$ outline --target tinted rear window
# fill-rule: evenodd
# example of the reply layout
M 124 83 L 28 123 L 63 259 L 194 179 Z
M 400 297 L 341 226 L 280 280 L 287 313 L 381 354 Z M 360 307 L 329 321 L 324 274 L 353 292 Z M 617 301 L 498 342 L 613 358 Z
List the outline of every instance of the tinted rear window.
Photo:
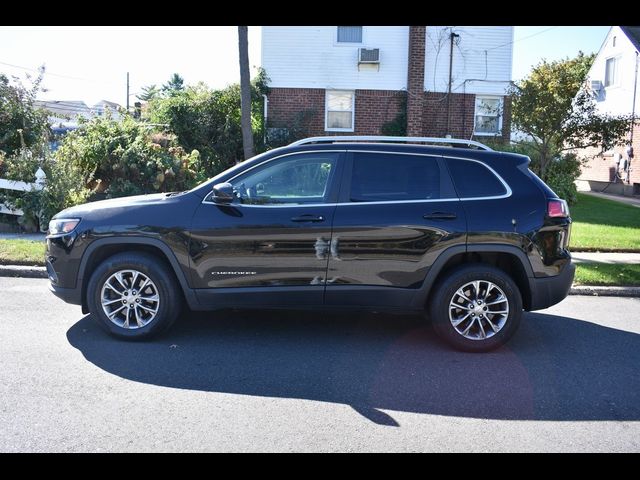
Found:
M 434 157 L 390 154 L 366 153 L 354 153 L 353 168 L 351 184 L 351 201 L 361 202 L 374 201 L 393 201 L 431 199 L 440 199 L 440 171 L 437 161 Z
M 454 159 L 446 159 L 453 180 L 458 194 L 462 198 L 469 198 L 499 196 L 503 195 L 507 192 L 501 181 L 485 166 L 481 163 L 466 160 Z

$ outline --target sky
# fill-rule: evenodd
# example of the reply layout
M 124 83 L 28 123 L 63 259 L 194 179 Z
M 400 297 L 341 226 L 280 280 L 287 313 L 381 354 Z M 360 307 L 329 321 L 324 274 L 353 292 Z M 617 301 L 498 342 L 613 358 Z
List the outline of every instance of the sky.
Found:
M 135 96 L 145 85 L 165 83 L 174 71 L 183 76 L 187 84 L 203 81 L 216 89 L 239 81 L 237 26 L 199 27 L 12 27 L 0 26 L 0 72 L 24 78 L 24 74 L 33 74 L 40 65 L 46 65 L 44 87 L 49 89 L 38 98 L 54 100 L 83 100 L 91 105 L 102 99 L 126 105 L 126 72 L 130 72 L 130 103 L 136 102 Z M 517 80 L 526 75 L 530 68 L 544 58 L 551 60 L 575 56 L 580 49 L 586 53 L 597 52 L 603 41 L 609 27 L 547 26 L 516 26 L 514 32 L 513 79 Z M 249 60 L 254 72 L 260 64 L 260 27 L 249 27 Z
M 610 26 L 590 26 L 586 27 L 576 26 L 516 26 L 514 30 L 513 61 L 513 80 L 518 80 L 526 76 L 533 66 L 543 59 L 552 60 L 576 56 L 580 50 L 587 54 L 593 52 L 597 53 L 601 46 L 609 30 Z

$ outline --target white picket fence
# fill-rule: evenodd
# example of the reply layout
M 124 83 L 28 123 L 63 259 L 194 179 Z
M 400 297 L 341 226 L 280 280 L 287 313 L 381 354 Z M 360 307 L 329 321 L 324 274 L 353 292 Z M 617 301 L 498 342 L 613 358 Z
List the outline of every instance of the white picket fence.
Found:
M 32 183 L 20 181 L 11 181 L 13 180 L 0 179 L 0 189 L 22 191 L 41 190 L 44 186 L 46 182 L 46 173 L 39 167 L 35 174 L 35 182 Z M 22 216 L 24 211 L 17 209 L 11 209 L 0 202 L 0 213 Z

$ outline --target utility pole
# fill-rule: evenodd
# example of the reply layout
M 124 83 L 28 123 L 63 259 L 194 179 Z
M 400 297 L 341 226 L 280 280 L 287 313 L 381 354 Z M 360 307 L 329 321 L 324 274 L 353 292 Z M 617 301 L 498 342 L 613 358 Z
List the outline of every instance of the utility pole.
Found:
M 460 35 L 453 32 L 450 33 L 450 51 L 449 74 L 448 88 L 447 99 L 447 126 L 446 135 L 450 135 L 451 129 L 450 130 L 451 118 L 450 109 L 451 101 L 452 79 L 453 52 L 454 43 L 454 39 Z
M 130 88 L 129 81 L 129 72 L 127 72 L 126 77 L 126 111 L 129 112 L 129 86 Z

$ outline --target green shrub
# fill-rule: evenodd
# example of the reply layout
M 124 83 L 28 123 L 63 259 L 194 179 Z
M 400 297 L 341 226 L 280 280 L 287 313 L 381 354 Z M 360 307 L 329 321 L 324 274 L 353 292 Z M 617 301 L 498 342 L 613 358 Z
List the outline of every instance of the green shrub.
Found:
M 547 166 L 546 174 L 547 178 L 546 182 L 549 186 L 559 197 L 565 199 L 571 205 L 575 204 L 577 200 L 577 188 L 575 182 L 581 172 L 581 163 L 574 154 L 566 154 L 560 158 L 553 159 Z
M 25 215 L 19 220 L 27 229 L 44 228 L 51 217 L 60 210 L 88 201 L 92 197 L 112 197 L 189 189 L 207 178 L 201 173 L 198 151 L 187 154 L 177 143 L 174 135 L 152 131 L 146 124 L 140 123 L 128 116 L 120 121 L 113 120 L 108 115 L 85 122 L 79 129 L 68 134 L 54 155 L 48 154 L 42 158 L 32 154 L 30 150 L 22 150 L 14 155 L 1 157 L 0 167 L 7 179 L 32 182 L 36 171 L 40 166 L 47 175 L 45 189 L 26 192 L 0 190 L 0 201 L 14 208 L 22 209 Z
M 116 197 L 129 195 L 188 189 L 205 178 L 200 172 L 199 153 L 195 150 L 188 154 L 177 143 L 174 135 L 153 132 L 148 125 L 138 122 L 128 115 L 118 122 L 108 116 L 98 117 L 86 122 L 78 130 L 68 133 L 55 155 L 60 164 L 70 165 L 78 169 L 92 193 L 103 193 L 108 197 Z
M 7 75 L 0 73 L 0 152 L 10 155 L 18 153 L 21 149 L 29 148 L 35 151 L 41 151 L 49 132 L 46 111 L 36 107 L 35 103 L 37 95 L 41 89 L 41 84 L 45 69 L 41 68 L 37 76 L 25 86 L 22 82 L 14 77 L 11 81 Z
M 91 192 L 85 186 L 83 175 L 79 169 L 71 164 L 56 162 L 51 156 L 47 156 L 43 159 L 35 157 L 29 150 L 22 150 L 12 156 L 4 159 L 5 171 L 4 176 L 10 180 L 34 182 L 37 169 L 42 168 L 46 175 L 46 180 L 43 190 L 34 189 L 26 192 L 10 190 L 0 190 L 0 202 L 7 204 L 9 207 L 23 210 L 24 215 L 17 220 L 28 230 L 45 229 L 51 217 L 58 212 L 66 208 L 86 202 Z

